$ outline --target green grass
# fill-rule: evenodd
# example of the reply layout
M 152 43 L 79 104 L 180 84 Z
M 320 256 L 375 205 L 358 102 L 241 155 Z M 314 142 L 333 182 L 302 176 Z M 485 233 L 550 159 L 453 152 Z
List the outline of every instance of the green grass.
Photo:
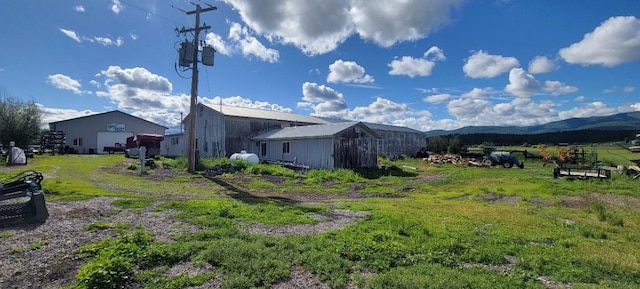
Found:
M 223 288 L 267 288 L 290 277 L 292 268 L 302 267 L 333 288 L 346 288 L 350 283 L 362 288 L 545 288 L 536 278 L 542 276 L 554 281 L 569 283 L 575 288 L 640 288 L 640 209 L 640 181 L 614 173 L 610 180 L 573 180 L 552 178 L 552 167 L 539 161 L 526 160 L 525 169 L 480 168 L 463 165 L 432 165 L 420 160 L 386 161 L 387 169 L 375 169 L 296 172 L 282 167 L 267 165 L 247 165 L 243 172 L 210 178 L 183 173 L 182 160 L 160 160 L 175 168 L 177 173 L 163 176 L 158 168 L 145 177 L 126 169 L 129 163 L 120 156 L 71 156 L 37 156 L 28 167 L 50 175 L 43 184 L 48 201 L 84 199 L 99 196 L 119 197 L 112 204 L 120 209 L 140 210 L 176 210 L 176 218 L 201 227 L 200 232 L 181 234 L 168 243 L 158 242 L 150 234 L 129 224 L 94 222 L 84 226 L 87 231 L 116 230 L 118 236 L 79 248 L 76 253 L 84 263 L 77 275 L 77 288 L 118 288 L 136 282 L 147 288 L 181 288 L 200 285 L 220 274 Z M 264 224 L 272 226 L 318 223 L 313 214 L 330 212 L 330 206 L 322 204 L 309 205 L 287 198 L 288 194 L 321 194 L 325 198 L 341 199 L 347 191 L 369 198 L 343 199 L 333 205 L 339 208 L 369 212 L 365 218 L 343 229 L 310 235 L 272 237 L 240 231 L 238 224 Z M 187 262 L 199 267 L 209 264 L 213 271 L 193 276 L 186 275 L 168 276 L 165 271 L 172 266 Z M 620 149 L 598 146 L 599 159 L 619 162 L 632 157 Z M 0 177 L 14 175 L 20 168 L 11 167 L 0 170 Z M 32 243 L 28 249 L 44 249 L 48 243 Z M 27 248 L 15 245 L 10 253 L 21 254 Z M 204 160 L 205 165 L 225 164 L 224 160 Z M 10 238 L 12 234 L 0 233 L 0 238 Z M 490 270 L 497 267 L 506 268 L 502 271 Z

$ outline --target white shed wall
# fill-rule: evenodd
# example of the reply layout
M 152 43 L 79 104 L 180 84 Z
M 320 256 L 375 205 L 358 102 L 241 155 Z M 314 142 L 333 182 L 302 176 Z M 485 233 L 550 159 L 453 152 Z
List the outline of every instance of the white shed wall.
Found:
M 162 156 L 173 157 L 187 156 L 187 140 L 185 134 L 175 134 L 173 135 L 167 135 L 161 143 L 161 148 L 160 153 Z
M 262 141 L 262 143 L 267 143 L 267 154 L 262 156 L 258 150 L 258 155 L 261 159 L 272 160 L 292 161 L 295 159 L 297 165 L 305 165 L 313 168 L 330 169 L 334 169 L 333 140 L 332 138 L 324 138 L 322 139 L 295 139 L 283 141 L 284 140 L 270 140 Z M 283 142 L 290 142 L 290 153 L 283 153 Z

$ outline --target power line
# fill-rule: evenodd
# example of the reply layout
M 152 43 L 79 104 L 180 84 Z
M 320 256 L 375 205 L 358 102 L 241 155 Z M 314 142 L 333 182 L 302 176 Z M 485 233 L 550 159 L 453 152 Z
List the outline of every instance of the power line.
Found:
M 161 19 L 172 23 L 176 25 L 183 25 L 173 20 L 161 15 L 151 11 L 145 8 L 138 6 L 127 1 L 120 0 L 120 2 L 132 7 L 156 16 Z M 163 2 L 166 4 L 170 5 L 173 8 L 181 10 L 176 7 L 166 2 L 162 1 Z

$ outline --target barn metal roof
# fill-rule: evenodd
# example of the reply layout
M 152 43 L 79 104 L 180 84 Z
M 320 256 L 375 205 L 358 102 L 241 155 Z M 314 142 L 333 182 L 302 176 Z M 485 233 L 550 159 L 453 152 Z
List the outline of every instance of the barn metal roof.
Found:
M 150 124 L 151 124 L 164 128 L 165 130 L 169 128 L 167 127 L 147 120 L 127 113 L 118 110 L 114 110 L 112 111 L 97 113 L 90 114 L 78 117 L 62 120 L 50 122 L 49 124 L 55 124 L 82 119 L 93 117 L 101 115 L 114 114 L 121 114 L 126 116 L 129 117 L 141 120 Z
M 368 133 L 376 138 L 380 138 L 377 134 L 364 124 L 360 122 L 343 122 L 341 123 L 333 123 L 318 125 L 314 125 L 290 127 L 274 130 L 264 133 L 252 138 L 254 140 L 266 140 L 289 139 L 297 139 L 314 138 L 331 137 L 347 129 L 357 125 L 368 131 Z
M 275 120 L 317 124 L 331 123 L 328 121 L 318 117 L 307 115 L 303 115 L 279 111 L 264 110 L 253 108 L 219 105 L 209 106 L 209 107 L 227 116 L 243 117 L 250 118 L 255 118 Z
M 349 120 L 342 119 L 328 118 L 297 114 L 287 112 L 266 110 L 254 108 L 241 107 L 222 105 L 205 105 L 208 107 L 222 113 L 227 116 L 276 120 L 315 124 L 353 123 L 357 123 Z M 371 129 L 383 131 L 390 131 L 410 133 L 424 133 L 420 131 L 406 127 L 382 124 L 362 122 Z
M 397 126 L 391 125 L 381 124 L 365 122 L 364 124 L 370 128 L 374 130 L 389 131 L 403 132 L 410 133 L 418 133 L 423 134 L 423 132 L 421 131 L 406 127 Z

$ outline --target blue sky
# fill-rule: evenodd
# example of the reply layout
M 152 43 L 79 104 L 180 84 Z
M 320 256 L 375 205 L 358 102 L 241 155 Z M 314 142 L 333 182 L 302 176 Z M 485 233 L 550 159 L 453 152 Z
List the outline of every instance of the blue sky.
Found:
M 48 122 L 113 110 L 120 110 L 178 130 L 181 113 L 189 113 L 190 81 L 191 70 L 176 69 L 178 44 L 193 35 L 176 35 L 175 28 L 193 27 L 195 18 L 182 12 L 196 9 L 192 3 L 217 6 L 218 10 L 203 13 L 200 19 L 212 28 L 202 32 L 200 38 L 217 49 L 214 67 L 199 65 L 199 102 L 211 105 L 220 103 L 363 121 L 406 126 L 420 130 L 451 129 L 472 125 L 526 126 L 569 118 L 612 114 L 640 110 L 640 1 L 550 1 L 498 0 L 476 1 L 452 0 L 261 0 L 186 1 L 180 0 L 142 0 L 46 1 L 4 1 L 0 17 L 0 96 L 36 102 L 41 107 L 44 122 Z

